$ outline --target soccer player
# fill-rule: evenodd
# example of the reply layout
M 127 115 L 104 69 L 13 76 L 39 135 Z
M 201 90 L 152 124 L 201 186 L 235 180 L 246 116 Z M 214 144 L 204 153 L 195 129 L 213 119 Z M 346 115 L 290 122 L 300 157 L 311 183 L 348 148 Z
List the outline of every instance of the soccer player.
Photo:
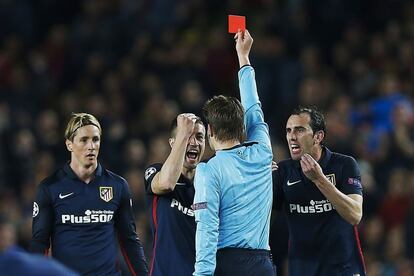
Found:
M 261 276 L 274 275 L 275 271 L 272 264 L 269 245 L 269 229 L 272 200 L 272 178 L 270 166 L 272 159 L 272 152 L 268 128 L 264 120 L 255 82 L 254 71 L 249 62 L 249 54 L 253 41 L 248 31 L 239 31 L 236 35 L 236 48 L 240 65 L 239 78 L 241 104 L 237 98 L 222 96 L 216 96 L 206 102 L 203 109 L 208 125 L 207 135 L 210 146 L 217 154 L 206 163 L 200 163 L 197 168 L 195 178 L 195 196 L 193 208 L 197 225 L 196 238 L 196 262 L 194 275 L 241 275 L 245 276 L 256 275 Z M 247 142 L 244 141 L 247 133 Z
M 176 116 L 171 125 L 169 142 L 171 147 L 171 151 L 164 164 L 157 163 L 149 166 L 145 172 L 145 182 L 149 208 L 151 216 L 151 225 L 153 237 L 153 256 L 150 267 L 150 275 L 156 276 L 171 275 L 190 276 L 194 270 L 195 256 L 195 235 L 196 227 L 194 217 L 194 212 L 191 207 L 194 197 L 194 190 L 193 181 L 196 167 L 203 156 L 205 148 L 205 128 L 200 118 L 190 113 L 186 113 Z
M 94 116 L 86 113 L 74 113 L 67 124 L 65 134 L 67 150 L 71 153 L 71 161 L 39 184 L 33 211 L 33 224 L 31 246 L 31 251 L 48 254 L 48 248 L 52 245 L 52 256 L 64 264 L 83 275 L 121 275 L 117 265 L 117 238 L 121 250 L 132 275 L 149 275 L 142 245 L 136 234 L 134 219 L 131 206 L 132 201 L 126 180 L 106 169 L 98 161 L 98 157 L 102 133 L 100 124 Z
M 316 276 L 345 275 L 365 275 L 365 268 L 356 225 L 360 222 L 362 215 L 362 195 L 361 176 L 357 163 L 352 157 L 332 152 L 322 144 L 326 131 L 324 116 L 317 109 L 301 108 L 292 113 L 286 124 L 286 136 L 290 152 L 291 159 L 279 162 L 279 170 L 274 172 L 274 205 L 278 210 L 283 206 L 286 213 L 289 227 L 289 248 L 288 259 L 290 276 L 312 275 Z M 272 229 L 272 235 L 277 235 L 277 229 Z

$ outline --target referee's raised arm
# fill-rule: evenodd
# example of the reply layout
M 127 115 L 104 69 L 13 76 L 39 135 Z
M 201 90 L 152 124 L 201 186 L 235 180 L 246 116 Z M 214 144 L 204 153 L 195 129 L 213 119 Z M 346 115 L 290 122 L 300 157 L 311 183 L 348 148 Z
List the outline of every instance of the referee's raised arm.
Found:
M 239 31 L 235 36 L 236 45 L 235 46 L 237 52 L 240 68 L 238 75 L 239 79 L 240 98 L 245 114 L 244 118 L 247 141 L 252 141 L 264 144 L 271 150 L 271 144 L 268 126 L 264 120 L 264 116 L 259 98 L 255 77 L 255 72 L 250 63 L 249 56 L 253 42 L 253 39 L 247 29 L 244 31 Z

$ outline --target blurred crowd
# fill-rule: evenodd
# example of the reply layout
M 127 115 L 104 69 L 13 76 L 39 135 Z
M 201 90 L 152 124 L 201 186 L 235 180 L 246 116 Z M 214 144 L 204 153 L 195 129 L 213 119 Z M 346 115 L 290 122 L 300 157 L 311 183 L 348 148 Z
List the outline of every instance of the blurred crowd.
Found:
M 100 160 L 104 166 L 126 178 L 133 193 L 137 228 L 149 257 L 152 247 L 144 193 L 143 170 L 151 163 L 164 161 L 169 152 L 168 129 L 171 120 L 180 112 L 193 112 L 199 115 L 204 101 L 215 94 L 237 95 L 237 59 L 232 35 L 227 33 L 227 14 L 247 15 L 247 26 L 254 39 L 251 61 L 255 68 L 259 92 L 272 137 L 276 162 L 288 157 L 285 136 L 285 123 L 290 111 L 298 105 L 315 105 L 325 112 L 328 126 L 326 145 L 332 150 L 354 156 L 360 164 L 364 190 L 364 214 L 359 229 L 369 276 L 414 275 L 414 2 L 399 0 L 321 0 L 231 0 L 227 1 L 209 0 L 82 0 L 60 1 L 1 0 L 0 9 L 0 211 L 7 211 L 19 227 L 19 243 L 26 248 L 31 235 L 32 204 L 37 184 L 70 158 L 64 144 L 63 132 L 70 113 L 83 111 L 94 114 L 104 126 Z

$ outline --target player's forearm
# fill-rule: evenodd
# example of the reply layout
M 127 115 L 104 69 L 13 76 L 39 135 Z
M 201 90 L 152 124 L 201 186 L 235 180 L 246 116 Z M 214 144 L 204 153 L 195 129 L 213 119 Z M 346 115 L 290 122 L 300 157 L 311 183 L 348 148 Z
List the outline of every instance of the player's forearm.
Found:
M 177 137 L 177 138 L 173 146 L 170 154 L 164 164 L 159 174 L 159 184 L 158 182 L 159 189 L 168 192 L 174 190 L 177 181 L 181 173 L 186 151 L 188 137 L 187 139 Z
M 131 202 L 130 192 L 129 192 L 127 183 L 125 183 L 124 189 L 122 195 L 122 201 L 115 220 L 115 228 L 118 234 L 117 237 L 118 237 L 119 247 L 121 250 L 122 254 L 129 269 L 133 275 L 148 275 L 148 267 L 145 256 L 142 244 L 136 233 L 136 229 Z
M 130 271 L 134 275 L 148 275 L 148 267 L 145 256 L 142 244 L 136 235 L 135 231 L 131 231 L 130 233 L 122 233 L 118 235 L 118 239 L 120 247 L 121 252 Z M 129 236 L 124 236 L 126 234 Z
M 348 222 L 353 225 L 357 225 L 360 221 L 362 217 L 362 202 L 352 198 L 349 196 L 344 194 L 340 191 L 328 180 L 328 179 L 324 178 L 318 181 L 315 181 L 315 183 L 319 189 L 331 203 L 337 212 Z
M 30 244 L 30 251 L 33 252 L 48 255 L 49 253 L 51 233 L 52 233 L 52 226 L 54 222 L 53 208 L 50 202 L 50 196 L 47 190 L 44 185 L 40 184 L 38 188 L 36 199 L 34 203 L 33 217 L 32 226 L 32 238 Z
M 141 244 L 136 245 L 135 242 L 130 242 L 130 244 L 125 246 L 125 248 L 121 246 L 121 251 L 123 255 L 128 268 L 133 275 L 148 275 L 148 267 L 145 256 L 143 248 Z M 121 245 L 121 240 L 120 243 Z

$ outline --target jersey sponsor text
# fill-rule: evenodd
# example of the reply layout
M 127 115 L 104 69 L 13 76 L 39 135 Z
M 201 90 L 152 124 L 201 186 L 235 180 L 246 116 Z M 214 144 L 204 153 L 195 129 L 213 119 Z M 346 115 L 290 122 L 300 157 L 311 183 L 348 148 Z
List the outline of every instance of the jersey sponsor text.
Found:
M 173 207 L 177 207 L 179 211 L 180 211 L 185 214 L 189 216 L 194 217 L 194 210 L 190 209 L 192 208 L 185 207 L 177 200 L 173 198 L 171 201 L 171 203 L 170 207 L 175 208 Z
M 71 214 L 72 215 L 66 214 L 61 215 L 62 223 L 82 224 L 93 223 L 103 223 L 111 221 L 113 217 L 114 212 L 110 210 L 86 210 L 84 216 L 78 216 Z
M 305 206 L 298 204 L 289 204 L 290 213 L 295 213 L 293 212 L 304 214 L 311 214 L 328 212 L 333 210 L 334 208 L 330 202 L 329 200 L 325 200 L 317 201 L 312 200 L 311 199 L 310 204 L 311 205 Z

